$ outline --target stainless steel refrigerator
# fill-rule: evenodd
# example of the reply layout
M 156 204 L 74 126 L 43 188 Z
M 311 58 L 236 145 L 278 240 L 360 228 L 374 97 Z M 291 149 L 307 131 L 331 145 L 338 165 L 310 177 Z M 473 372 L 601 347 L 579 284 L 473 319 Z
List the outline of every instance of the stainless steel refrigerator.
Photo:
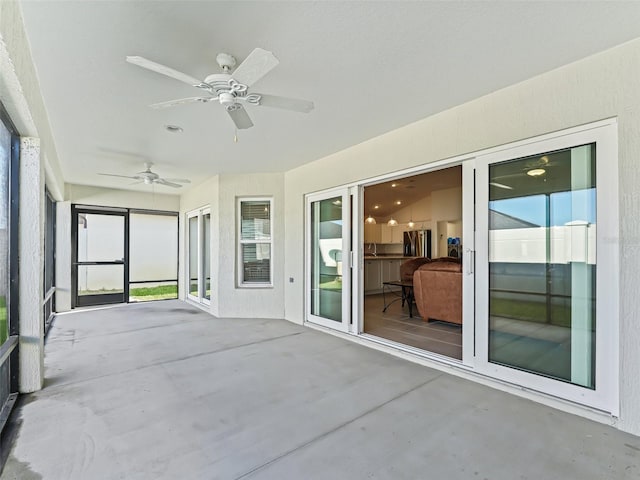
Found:
M 432 245 L 431 236 L 431 230 L 417 230 L 413 231 L 405 231 L 403 237 L 403 255 L 406 257 L 424 257 L 431 258 Z

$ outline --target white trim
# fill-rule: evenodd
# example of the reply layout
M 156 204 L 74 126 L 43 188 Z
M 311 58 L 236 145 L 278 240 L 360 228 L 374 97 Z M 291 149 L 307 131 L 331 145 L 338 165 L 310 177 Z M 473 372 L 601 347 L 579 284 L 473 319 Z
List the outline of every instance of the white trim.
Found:
M 462 362 L 468 366 L 473 366 L 475 351 L 475 331 L 476 325 L 475 314 L 475 163 L 473 159 L 468 159 L 462 163 L 462 225 L 463 231 L 462 274 Z
M 259 288 L 273 288 L 274 284 L 273 278 L 274 272 L 274 222 L 273 215 L 274 201 L 273 197 L 259 196 L 242 196 L 236 198 L 236 287 L 252 289 Z M 241 204 L 244 202 L 269 202 L 269 212 L 270 234 L 268 240 L 242 239 L 241 210 Z M 270 261 L 269 282 L 258 282 L 244 283 L 243 271 L 242 252 L 241 246 L 245 244 L 266 244 L 270 245 Z
M 476 218 L 477 294 L 476 313 L 478 321 L 475 368 L 480 373 L 541 392 L 610 413 L 617 417 L 619 410 L 619 388 L 618 353 L 619 311 L 618 285 L 619 243 L 617 170 L 617 126 L 615 121 L 607 121 L 571 129 L 517 143 L 513 147 L 500 149 L 477 157 L 477 199 Z M 488 166 L 493 163 L 526 157 L 591 143 L 596 143 L 597 235 L 596 243 L 597 257 L 596 282 L 596 384 L 594 390 L 527 372 L 488 362 L 488 187 Z
M 195 304 L 210 305 L 210 300 L 205 297 L 206 283 L 204 277 L 204 266 L 203 262 L 205 257 L 203 249 L 204 247 L 204 215 L 211 215 L 211 210 L 209 206 L 203 206 L 185 213 L 186 221 L 186 225 L 185 230 L 186 234 L 185 251 L 186 256 L 185 263 L 185 275 L 186 283 L 185 298 Z M 197 263 L 197 285 L 198 295 L 191 295 L 191 274 L 190 249 L 191 245 L 190 220 L 192 218 L 197 218 L 197 255 L 196 259 Z M 211 243 L 208 248 L 211 250 Z
M 350 265 L 351 253 L 350 249 L 351 241 L 351 200 L 349 190 L 345 188 L 329 189 L 323 193 L 305 195 L 305 280 L 304 284 L 305 292 L 305 321 L 346 332 L 351 331 L 352 304 L 350 300 L 351 284 L 351 270 Z M 343 254 L 341 302 L 341 322 L 311 314 L 312 296 L 312 281 L 310 277 L 312 272 L 311 263 L 313 261 L 311 221 L 312 217 L 311 210 L 314 203 L 336 197 L 341 197 L 342 223 L 342 250 Z

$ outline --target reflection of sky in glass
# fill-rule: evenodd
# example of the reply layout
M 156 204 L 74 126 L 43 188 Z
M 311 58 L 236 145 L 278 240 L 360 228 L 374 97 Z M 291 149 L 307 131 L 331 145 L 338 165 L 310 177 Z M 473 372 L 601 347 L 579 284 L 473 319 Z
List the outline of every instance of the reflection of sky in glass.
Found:
M 550 197 L 550 226 L 560 226 L 572 221 L 586 221 L 592 224 L 596 222 L 596 189 L 591 189 L 552 193 Z M 546 226 L 546 195 L 534 195 L 509 199 L 489 201 L 489 209 L 540 226 Z M 571 207 L 572 201 L 582 205 L 581 210 L 586 211 L 586 218 L 582 215 L 573 215 Z

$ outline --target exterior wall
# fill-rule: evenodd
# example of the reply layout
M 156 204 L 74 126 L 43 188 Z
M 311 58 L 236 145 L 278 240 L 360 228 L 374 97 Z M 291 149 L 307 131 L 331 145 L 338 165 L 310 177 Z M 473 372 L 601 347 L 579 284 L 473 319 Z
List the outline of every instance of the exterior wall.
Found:
M 211 205 L 211 250 L 212 294 L 210 310 L 212 314 L 229 318 L 255 317 L 264 318 L 282 318 L 284 314 L 283 308 L 284 286 L 284 240 L 285 230 L 283 174 L 255 174 L 251 175 L 220 175 L 196 187 L 182 196 L 180 212 L 183 226 L 181 230 L 182 265 L 186 265 L 187 253 L 184 247 L 186 241 L 185 216 L 187 212 L 206 205 Z M 236 205 L 237 197 L 273 197 L 273 209 L 272 213 L 274 222 L 272 259 L 273 265 L 273 287 L 265 288 L 237 288 L 236 260 L 237 244 Z M 180 298 L 184 298 L 185 272 L 181 267 L 180 274 Z
M 17 2 L 0 2 L 0 99 L 21 137 L 20 180 L 20 254 L 19 258 L 20 282 L 19 314 L 20 320 L 20 361 L 19 388 L 21 392 L 31 392 L 42 388 L 44 373 L 43 312 L 42 314 L 44 256 L 43 252 L 44 230 L 44 190 L 45 182 L 55 200 L 62 200 L 64 184 L 36 72 L 30 54 L 29 44 L 24 31 L 20 7 Z
M 158 193 L 130 191 L 88 186 L 83 185 L 67 184 L 65 200 L 74 204 L 91 205 L 114 207 L 143 209 L 169 211 L 178 211 L 180 207 L 180 196 Z
M 295 278 L 295 283 L 285 284 L 285 318 L 296 323 L 303 322 L 304 276 L 304 194 L 363 180 L 363 171 L 368 178 L 464 154 L 607 118 L 617 117 L 619 132 L 619 189 L 621 225 L 620 232 L 608 232 L 607 239 L 619 245 L 620 253 L 620 394 L 621 401 L 618 428 L 640 434 L 640 380 L 640 323 L 637 318 L 640 307 L 638 263 L 640 244 L 640 171 L 637 167 L 640 154 L 640 88 L 640 39 L 568 65 L 393 131 L 285 173 L 285 217 L 287 221 L 285 276 Z

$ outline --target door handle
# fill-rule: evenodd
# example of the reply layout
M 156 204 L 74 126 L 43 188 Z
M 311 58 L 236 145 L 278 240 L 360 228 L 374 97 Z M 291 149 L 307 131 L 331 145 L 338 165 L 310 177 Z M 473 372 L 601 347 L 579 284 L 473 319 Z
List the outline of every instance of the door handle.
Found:
M 466 274 L 471 276 L 474 272 L 475 256 L 475 251 L 469 248 L 468 247 L 465 251 L 467 259 L 467 263 Z

